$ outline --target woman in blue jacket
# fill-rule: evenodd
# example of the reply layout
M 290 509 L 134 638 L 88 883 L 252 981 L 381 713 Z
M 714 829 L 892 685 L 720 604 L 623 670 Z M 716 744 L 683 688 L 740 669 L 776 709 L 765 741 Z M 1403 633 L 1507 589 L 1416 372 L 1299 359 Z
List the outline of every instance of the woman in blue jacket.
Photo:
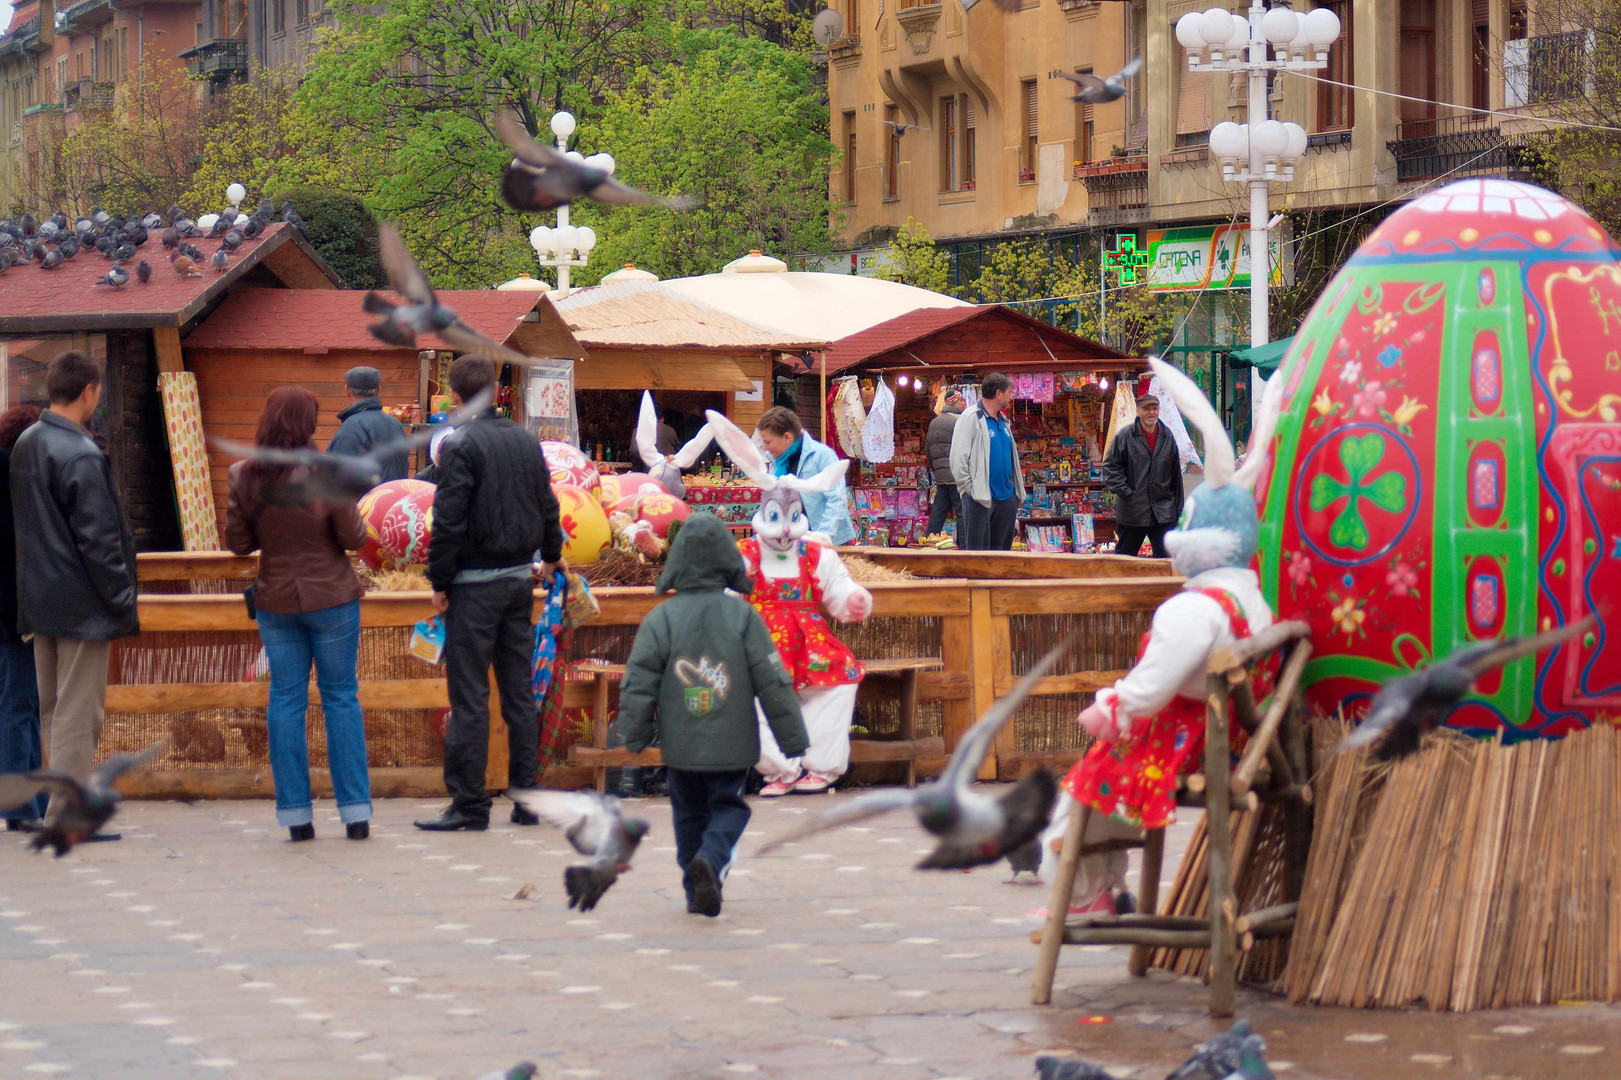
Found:
M 774 474 L 810 478 L 839 461 L 835 453 L 804 430 L 797 415 L 787 408 L 779 406 L 767 410 L 759 419 L 756 430 L 761 442 L 771 457 Z M 849 545 L 857 536 L 849 505 L 847 485 L 841 481 L 826 493 L 807 492 L 803 494 L 804 511 L 810 522 L 810 532 L 826 535 L 835 545 Z

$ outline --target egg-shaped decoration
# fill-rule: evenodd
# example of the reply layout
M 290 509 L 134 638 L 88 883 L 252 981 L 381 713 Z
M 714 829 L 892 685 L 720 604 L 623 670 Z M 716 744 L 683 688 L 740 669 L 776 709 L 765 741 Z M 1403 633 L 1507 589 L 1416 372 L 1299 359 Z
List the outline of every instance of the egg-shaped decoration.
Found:
M 637 497 L 636 508 L 636 518 L 649 524 L 660 539 L 667 539 L 672 524 L 685 521 L 692 512 L 691 507 L 684 500 L 668 494 L 645 494 Z
M 600 483 L 600 475 L 595 465 L 580 449 L 569 443 L 559 441 L 543 440 L 541 444 L 553 486 L 570 485 L 589 491 L 595 491 Z
M 367 566 L 374 570 L 426 563 L 430 536 L 435 485 L 411 478 L 387 482 L 373 489 L 360 499 L 358 508 L 368 536 L 357 554 Z
M 603 550 L 612 540 L 606 513 L 594 495 L 578 486 L 562 484 L 554 488 L 560 507 L 560 518 L 565 537 L 563 553 L 570 564 L 577 566 L 591 565 L 598 560 Z
M 605 507 L 611 507 L 623 498 L 630 495 L 644 494 L 667 493 L 667 488 L 648 474 L 636 472 L 628 472 L 620 474 L 606 474 L 601 476 L 598 497 Z
M 1621 608 L 1602 609 L 1602 598 L 1621 596 L 1621 255 L 1611 237 L 1578 206 L 1548 191 L 1511 180 L 1467 179 L 1420 196 L 1382 222 L 1332 280 L 1298 331 L 1284 361 L 1285 393 L 1271 476 L 1264 482 L 1259 570 L 1278 619 L 1304 619 L 1311 625 L 1313 654 L 1304 674 L 1310 704 L 1360 714 L 1382 683 L 1485 641 L 1537 633 L 1597 615 L 1598 626 L 1549 650 L 1508 663 L 1447 715 L 1446 723 L 1463 731 L 1517 738 L 1562 735 L 1594 722 L 1621 718 Z

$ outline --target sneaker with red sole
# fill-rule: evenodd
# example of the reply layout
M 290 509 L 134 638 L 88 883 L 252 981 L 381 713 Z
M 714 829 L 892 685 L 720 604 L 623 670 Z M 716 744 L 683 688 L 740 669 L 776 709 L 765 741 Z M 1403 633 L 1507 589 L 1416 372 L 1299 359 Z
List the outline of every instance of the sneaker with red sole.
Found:
M 828 792 L 839 778 L 810 771 L 806 771 L 794 784 L 792 789 L 794 794 L 820 794 Z
M 795 791 L 799 776 L 791 775 L 770 780 L 761 790 L 759 795 L 763 798 L 775 798 L 787 795 Z

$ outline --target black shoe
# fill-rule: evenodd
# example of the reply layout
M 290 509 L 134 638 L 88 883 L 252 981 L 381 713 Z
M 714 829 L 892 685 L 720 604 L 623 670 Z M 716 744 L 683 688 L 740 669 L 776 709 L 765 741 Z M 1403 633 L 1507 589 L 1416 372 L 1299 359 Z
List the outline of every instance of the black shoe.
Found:
M 713 918 L 721 914 L 722 902 L 721 882 L 715 870 L 705 858 L 698 856 L 689 865 L 685 875 L 690 897 L 687 912 L 700 914 Z
M 300 842 L 311 841 L 315 839 L 315 831 L 312 823 L 289 826 L 290 842 Z
M 541 823 L 539 816 L 521 805 L 514 804 L 510 817 L 511 824 L 523 826 L 535 826 Z
M 1123 915 L 1136 913 L 1136 903 L 1133 894 L 1127 891 L 1121 891 L 1115 898 L 1116 915 Z
M 435 818 L 424 819 L 413 822 L 414 826 L 420 830 L 441 832 L 456 831 L 485 831 L 488 827 L 488 820 L 471 817 L 452 806 Z
M 37 833 L 43 830 L 43 821 L 38 818 L 18 818 L 6 820 L 6 828 L 8 832 Z
M 349 840 L 366 840 L 370 838 L 369 821 L 358 821 L 346 824 L 346 835 Z
M 80 843 L 110 842 L 123 840 L 121 834 L 117 833 L 96 832 L 80 841 Z

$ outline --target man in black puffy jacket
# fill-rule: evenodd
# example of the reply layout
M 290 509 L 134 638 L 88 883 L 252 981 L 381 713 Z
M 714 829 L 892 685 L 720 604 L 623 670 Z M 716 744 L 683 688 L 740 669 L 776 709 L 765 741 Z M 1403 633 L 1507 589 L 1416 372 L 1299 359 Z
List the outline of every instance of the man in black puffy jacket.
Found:
M 33 636 L 43 739 L 50 765 L 83 781 L 89 777 L 103 721 L 111 640 L 138 633 L 135 547 L 112 481 L 109 461 L 85 427 L 100 402 L 103 380 L 101 368 L 83 353 L 67 352 L 52 361 L 46 374 L 50 408 L 17 439 L 9 465 L 17 550 L 19 631 Z
M 541 448 L 536 436 L 508 420 L 487 413 L 461 426 L 453 439 L 446 440 L 439 461 L 427 574 L 446 625 L 445 659 L 451 709 L 444 747 L 444 779 L 453 803 L 438 817 L 414 823 L 426 831 L 481 830 L 487 828 L 492 801 L 485 791 L 489 721 L 488 673 L 493 665 L 510 747 L 509 790 L 534 787 L 538 766 L 538 718 L 531 683 L 534 642 L 532 564 L 538 551 L 545 581 L 562 561 L 564 535 Z M 450 388 L 458 404 L 472 399 L 493 382 L 496 375 L 489 361 L 464 356 L 449 369 Z M 528 826 L 539 819 L 516 805 L 510 820 Z
M 1183 485 L 1179 451 L 1171 434 L 1159 422 L 1160 400 L 1146 392 L 1136 397 L 1137 421 L 1118 432 L 1105 458 L 1103 474 L 1107 488 L 1116 495 L 1116 554 L 1136 556 L 1145 538 L 1149 541 L 1155 558 L 1169 557 L 1164 545 L 1165 534 L 1179 520 L 1183 506 Z

